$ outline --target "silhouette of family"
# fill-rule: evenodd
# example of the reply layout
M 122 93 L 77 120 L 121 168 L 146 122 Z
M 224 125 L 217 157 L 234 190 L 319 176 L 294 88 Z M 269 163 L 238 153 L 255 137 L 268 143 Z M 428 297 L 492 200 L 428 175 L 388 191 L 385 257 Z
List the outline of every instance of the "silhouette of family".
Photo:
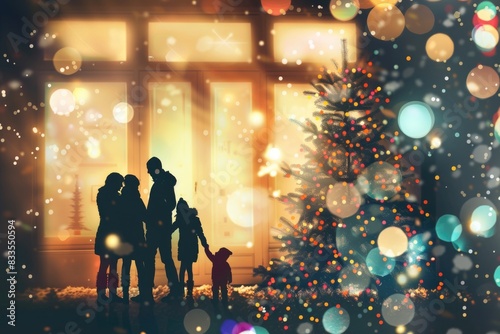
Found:
M 110 303 L 123 303 L 128 304 L 130 299 L 146 306 L 154 304 L 153 292 L 156 254 L 159 249 L 161 261 L 164 265 L 169 287 L 169 293 L 161 299 L 162 303 L 185 298 L 192 301 L 194 284 L 192 265 L 197 261 L 199 252 L 198 241 L 200 241 L 208 258 L 212 263 L 212 280 L 213 304 L 217 306 L 220 292 L 222 305 L 227 308 L 228 302 L 228 294 L 227 285 L 232 282 L 231 267 L 227 261 L 232 252 L 223 246 L 214 255 L 210 250 L 196 208 L 190 208 L 187 202 L 181 197 L 177 202 L 174 188 L 177 182 L 175 176 L 163 169 L 160 159 L 153 157 L 148 160 L 146 165 L 148 174 L 152 177 L 153 181 L 147 206 L 143 202 L 139 190 L 140 180 L 134 175 L 128 174 L 124 177 L 116 172 L 110 173 L 106 178 L 104 186 L 100 187 L 96 199 L 100 220 L 95 239 L 95 254 L 99 256 L 100 262 L 96 280 L 97 302 L 101 304 Z M 139 295 L 131 298 L 129 294 L 131 264 L 133 260 L 137 268 Z M 180 263 L 179 276 L 172 255 L 172 233 L 179 229 L 178 256 Z M 121 273 L 123 297 L 117 295 L 119 280 L 117 265 L 119 258 L 123 259 Z M 172 221 L 172 211 L 176 209 L 175 222 Z M 147 230 L 144 234 L 144 224 Z M 187 279 L 184 285 L 186 273 Z

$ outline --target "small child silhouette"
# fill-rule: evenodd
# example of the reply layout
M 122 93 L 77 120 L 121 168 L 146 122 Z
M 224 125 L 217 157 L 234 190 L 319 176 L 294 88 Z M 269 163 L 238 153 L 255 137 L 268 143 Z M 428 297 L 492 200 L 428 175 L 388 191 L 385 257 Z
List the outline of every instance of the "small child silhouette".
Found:
M 232 275 L 231 268 L 227 260 L 232 253 L 230 250 L 224 247 L 220 248 L 214 255 L 210 250 L 208 244 L 205 248 L 205 252 L 207 256 L 213 264 L 212 271 L 212 282 L 213 302 L 216 307 L 219 300 L 219 289 L 221 293 L 222 304 L 226 309 L 228 305 L 228 293 L 227 284 L 230 284 L 232 281 Z

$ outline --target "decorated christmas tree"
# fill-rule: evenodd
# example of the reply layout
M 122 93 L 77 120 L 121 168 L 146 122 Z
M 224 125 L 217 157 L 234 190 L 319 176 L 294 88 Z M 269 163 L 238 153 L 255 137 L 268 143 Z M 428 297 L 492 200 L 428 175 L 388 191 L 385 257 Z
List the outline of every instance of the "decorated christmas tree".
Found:
M 283 256 L 271 260 L 268 265 L 255 268 L 253 273 L 262 278 L 260 289 L 267 301 L 278 301 L 271 307 L 257 304 L 265 319 L 271 309 L 285 311 L 278 318 L 286 322 L 286 311 L 295 306 L 332 305 L 333 300 L 379 300 L 410 287 L 416 288 L 423 283 L 422 269 L 430 265 L 426 255 L 431 239 L 429 215 L 421 208 L 418 189 L 420 181 L 414 167 L 409 164 L 404 154 L 397 152 L 398 131 L 393 128 L 394 113 L 386 108 L 391 102 L 377 81 L 373 63 L 361 62 L 349 68 L 344 60 L 342 67 L 335 65 L 334 70 L 323 68 L 312 84 L 313 90 L 304 93 L 313 97 L 316 110 L 305 122 L 297 122 L 306 134 L 306 142 L 300 149 L 305 152 L 306 162 L 299 165 L 282 164 L 285 177 L 296 179 L 296 192 L 283 195 L 279 199 L 296 219 L 281 217 L 282 227 L 276 237 L 281 243 Z
M 75 188 L 73 194 L 71 208 L 70 224 L 68 225 L 67 230 L 73 230 L 74 235 L 80 235 L 82 230 L 89 230 L 83 223 L 81 190 L 78 185 L 78 175 L 75 182 Z

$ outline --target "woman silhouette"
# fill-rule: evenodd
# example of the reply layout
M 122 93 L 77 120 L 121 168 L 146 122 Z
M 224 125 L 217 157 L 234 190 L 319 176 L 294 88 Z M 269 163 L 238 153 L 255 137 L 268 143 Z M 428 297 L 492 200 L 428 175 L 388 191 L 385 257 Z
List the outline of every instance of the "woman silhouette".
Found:
M 122 272 L 122 280 L 123 296 L 124 302 L 128 304 L 129 300 L 130 275 L 131 263 L 134 260 L 139 278 L 139 288 L 145 281 L 143 274 L 143 270 L 144 266 L 143 262 L 145 245 L 145 241 L 143 224 L 146 216 L 146 208 L 144 203 L 140 196 L 139 187 L 140 183 L 138 178 L 135 175 L 129 174 L 124 177 L 124 186 L 121 193 L 120 200 L 120 213 L 121 217 L 120 225 L 122 242 L 131 246 L 129 254 L 123 257 Z
M 183 283 L 186 271 L 188 278 L 186 282 L 187 290 L 187 297 L 192 299 L 192 293 L 194 285 L 192 266 L 195 261 L 196 263 L 198 256 L 198 238 L 199 238 L 203 247 L 208 247 L 207 241 L 204 235 L 199 217 L 197 216 L 198 212 L 195 208 L 190 208 L 187 202 L 182 198 L 180 198 L 177 204 L 176 220 L 173 224 L 172 232 L 179 227 L 178 259 L 181 263 L 179 275 L 179 281 Z
M 108 175 L 105 181 L 105 185 L 99 188 L 96 200 L 99 212 L 100 220 L 96 235 L 94 253 L 100 257 L 100 264 L 96 279 L 97 299 L 98 303 L 111 302 L 122 302 L 122 299 L 116 295 L 116 290 L 118 285 L 119 279 L 117 272 L 117 265 L 118 257 L 113 251 L 114 246 L 118 245 L 120 240 L 118 235 L 120 222 L 119 205 L 120 190 L 124 179 L 122 175 L 114 171 Z M 109 288 L 109 299 L 106 295 L 106 288 Z M 109 267 L 109 275 L 107 272 Z

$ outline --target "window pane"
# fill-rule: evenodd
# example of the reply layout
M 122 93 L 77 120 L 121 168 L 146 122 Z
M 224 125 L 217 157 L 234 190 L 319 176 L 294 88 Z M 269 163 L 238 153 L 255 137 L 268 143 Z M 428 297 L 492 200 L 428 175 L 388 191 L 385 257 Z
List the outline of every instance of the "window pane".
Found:
M 41 42 L 44 47 L 44 60 L 52 60 L 59 57 L 63 58 L 67 57 L 68 52 L 57 53 L 60 49 L 69 47 L 75 50 L 76 55 L 70 55 L 74 58 L 81 57 L 81 60 L 100 61 L 127 61 L 126 42 L 126 22 L 62 20 L 64 21 L 51 21 L 46 25 L 42 42 Z
M 306 84 L 274 84 L 274 93 L 275 117 L 274 121 L 275 135 L 275 146 L 280 152 L 280 161 L 284 161 L 294 169 L 298 168 L 307 161 L 304 156 L 304 152 L 301 152 L 301 145 L 305 144 L 306 135 L 297 124 L 290 120 L 293 119 L 303 122 L 307 118 L 312 119 L 312 114 L 315 110 L 314 100 L 302 93 L 306 90 L 311 90 L 311 86 Z M 298 185 L 295 178 L 284 178 L 281 172 L 275 178 L 275 196 L 282 195 L 286 195 L 291 192 L 297 192 Z M 280 228 L 280 217 L 284 217 L 291 221 L 296 222 L 298 218 L 299 214 L 291 214 L 286 210 L 286 206 L 280 202 L 276 201 L 275 206 L 275 218 L 272 223 Z
M 133 110 L 126 102 L 126 83 L 84 82 L 86 83 L 51 83 L 46 85 L 45 96 L 47 103 L 45 115 L 45 160 L 44 183 L 45 216 L 44 233 L 45 237 L 58 237 L 63 240 L 72 235 L 94 236 L 99 222 L 97 207 L 95 202 L 98 188 L 103 185 L 107 175 L 115 171 L 123 174 L 127 172 L 127 123 L 133 116 Z
M 341 39 L 346 39 L 348 52 L 347 59 L 348 62 L 353 62 L 357 60 L 356 47 L 357 34 L 356 31 L 356 25 L 352 23 L 316 23 L 312 24 L 282 23 L 274 23 L 274 61 L 286 63 L 309 62 L 319 63 L 321 65 L 330 65 L 333 58 L 341 67 L 342 62 Z
M 151 119 L 150 156 L 157 156 L 162 162 L 164 169 L 170 171 L 178 180 L 175 188 L 177 200 L 182 196 L 192 207 L 193 193 L 194 189 L 193 182 L 192 136 L 191 84 L 188 82 L 169 82 L 167 83 L 151 83 L 149 87 L 150 91 L 151 107 L 150 111 Z M 150 188 L 153 182 L 150 181 Z
M 250 23 L 214 23 L 192 22 L 153 22 L 149 24 L 149 61 L 156 61 L 179 62 L 251 62 L 251 28 Z
M 216 241 L 224 245 L 232 245 L 243 246 L 253 244 L 254 208 L 253 203 L 254 199 L 251 134 L 246 126 L 252 110 L 252 83 L 211 83 L 210 88 L 212 100 L 213 123 L 211 157 L 212 164 L 210 176 L 215 183 L 217 191 L 213 197 L 212 204 L 214 236 L 217 236 Z

